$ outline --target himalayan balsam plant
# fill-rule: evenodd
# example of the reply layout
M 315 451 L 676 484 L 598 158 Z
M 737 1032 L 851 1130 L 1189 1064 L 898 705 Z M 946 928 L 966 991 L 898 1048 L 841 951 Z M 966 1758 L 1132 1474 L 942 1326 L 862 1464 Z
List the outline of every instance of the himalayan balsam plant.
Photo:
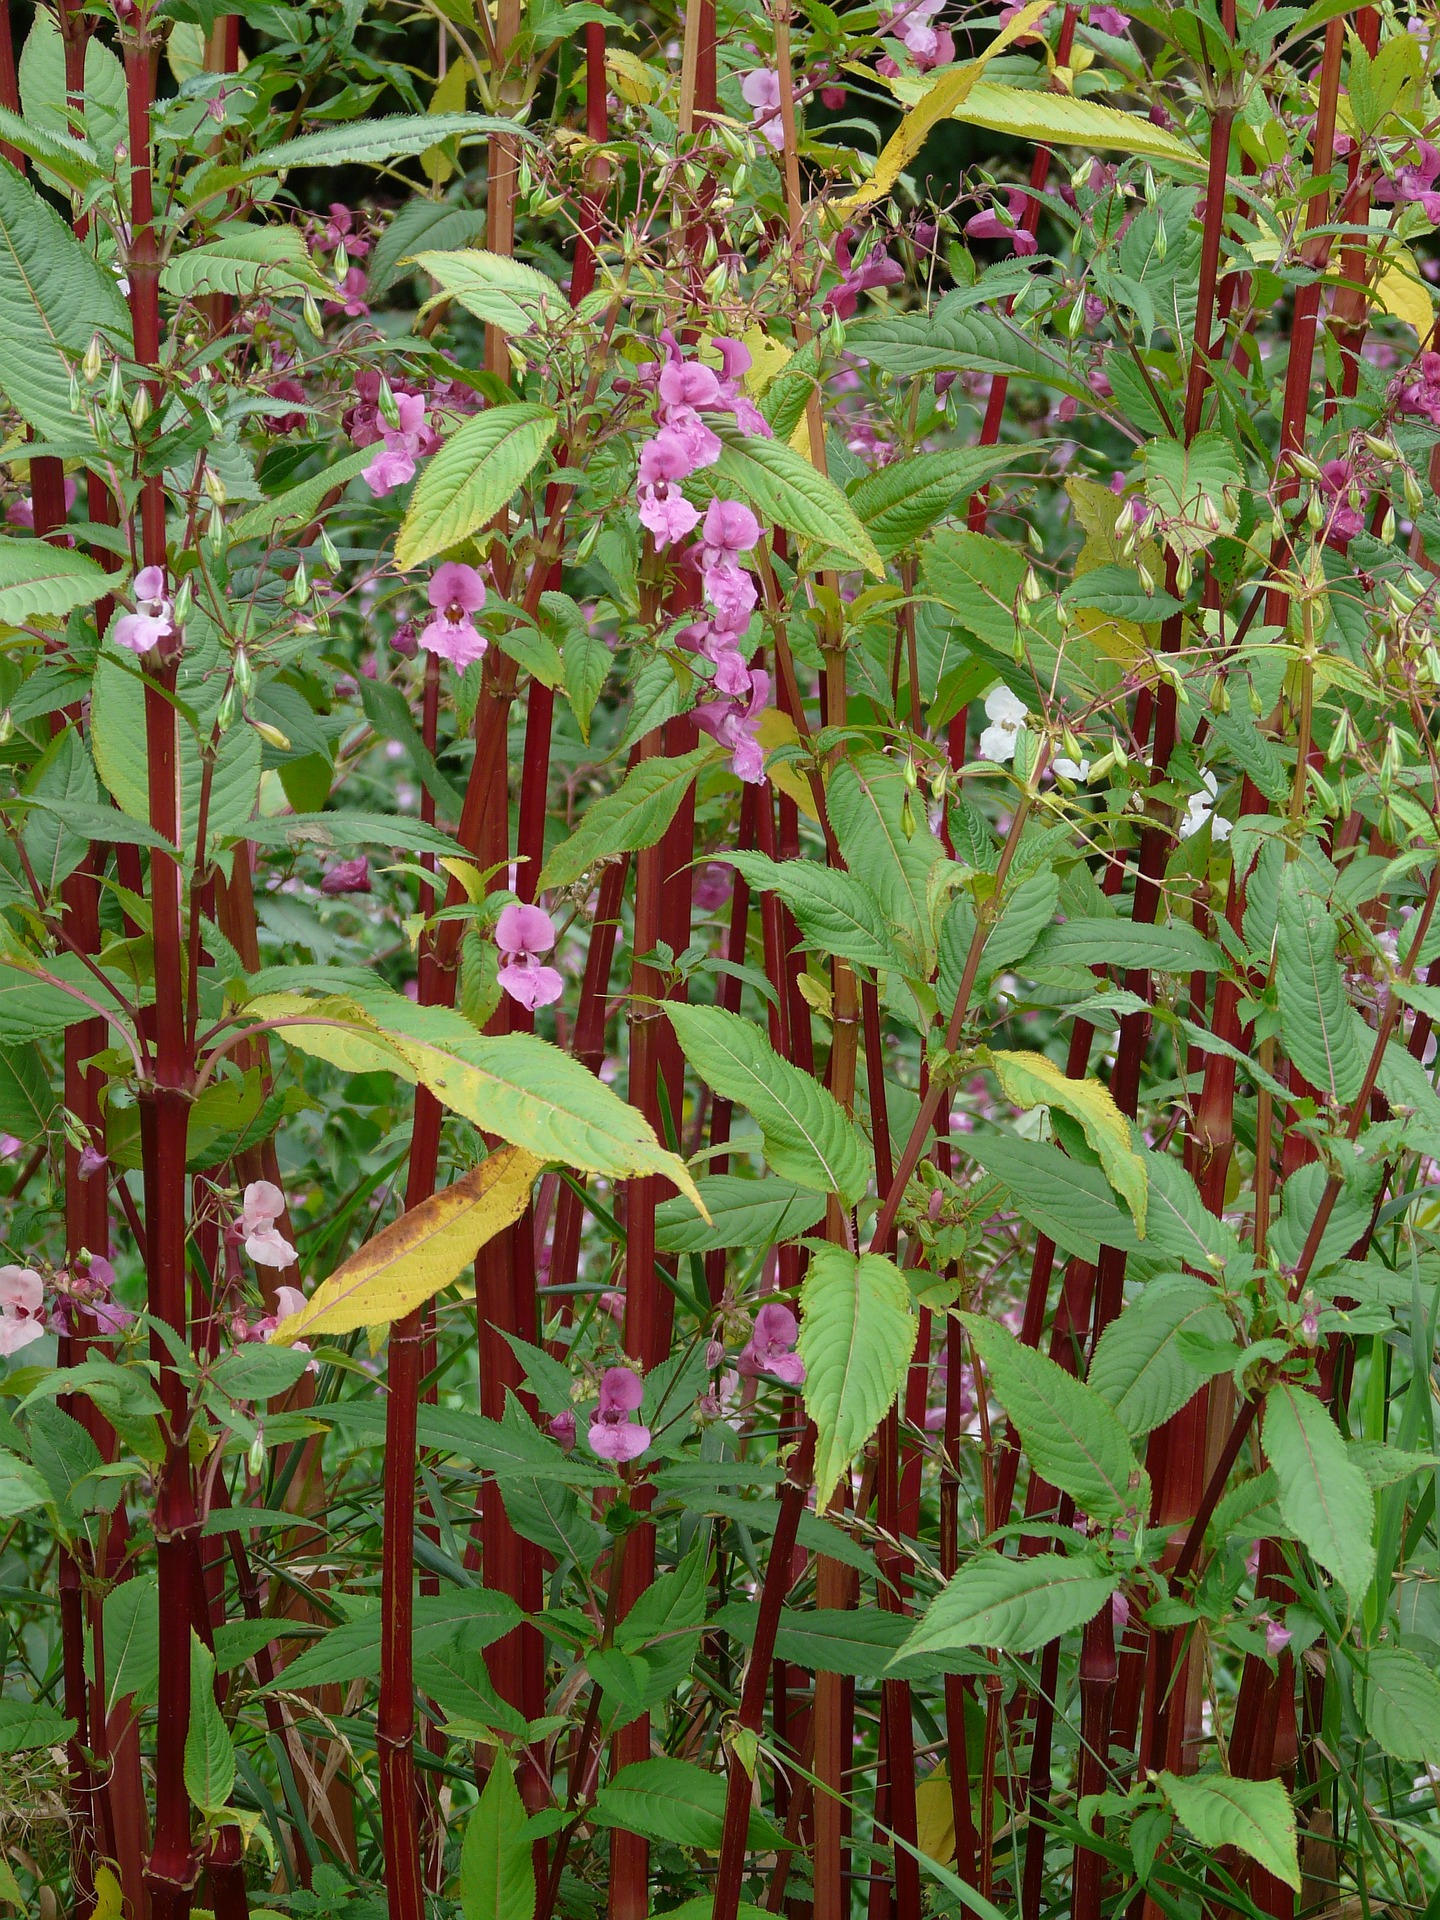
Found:
M 0 1894 L 0 1906 L 77 1920 L 922 1920 L 1298 1920 L 1440 1915 L 1440 1470 L 1433 1383 L 1440 1304 L 1440 761 L 1439 18 L 1339 0 L 1024 0 L 989 15 L 948 0 L 595 6 L 588 0 L 0 0 Z

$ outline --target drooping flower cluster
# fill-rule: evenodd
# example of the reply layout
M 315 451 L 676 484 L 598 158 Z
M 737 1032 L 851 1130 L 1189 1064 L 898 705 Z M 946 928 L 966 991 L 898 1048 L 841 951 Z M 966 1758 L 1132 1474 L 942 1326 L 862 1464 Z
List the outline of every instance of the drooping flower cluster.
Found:
M 881 32 L 900 39 L 910 54 L 916 68 L 922 72 L 953 63 L 956 54 L 953 37 L 947 28 L 935 26 L 934 21 L 944 6 L 946 0 L 911 0 L 881 22 Z M 899 71 L 894 62 L 883 56 L 877 63 L 877 70 L 891 75 Z
M 836 238 L 834 253 L 835 264 L 841 275 L 839 283 L 827 293 L 823 302 L 823 309 L 843 320 L 853 317 L 857 310 L 859 294 L 876 288 L 902 284 L 905 278 L 905 269 L 890 256 L 883 246 L 872 248 L 857 265 L 853 260 L 851 247 L 856 237 L 854 228 L 845 228 Z
M 659 549 L 679 541 L 701 527 L 701 540 L 684 557 L 698 565 L 708 616 L 684 629 L 679 644 L 710 661 L 717 698 L 702 702 L 694 711 L 695 722 L 731 752 L 734 772 L 747 783 L 764 781 L 763 752 L 756 737 L 771 688 L 768 674 L 747 666 L 742 646 L 758 596 L 754 582 L 738 556 L 752 550 L 761 536 L 760 522 L 744 503 L 713 498 L 703 517 L 680 491 L 680 481 L 718 461 L 723 445 L 701 412 L 729 413 L 743 432 L 770 437 L 771 428 L 741 387 L 752 358 L 741 342 L 717 337 L 721 371 L 688 359 L 668 329 L 662 336 L 668 358 L 642 371 L 641 380 L 655 389 L 658 433 L 641 447 L 637 488 L 637 514 Z
M 1004 215 L 994 206 L 970 217 L 965 224 L 965 233 L 972 238 L 1009 241 L 1017 257 L 1036 254 L 1038 247 L 1037 239 L 1022 225 L 1030 196 L 1018 188 L 1007 191 L 1007 211 Z
M 769 145 L 777 151 L 783 150 L 784 136 L 781 109 L 779 76 L 773 69 L 759 68 L 745 74 L 741 83 L 741 95 L 752 110 L 752 124 Z
M 163 568 L 148 565 L 137 574 L 133 583 L 136 611 L 119 616 L 111 629 L 112 637 L 117 644 L 137 654 L 146 654 L 174 635 L 173 604 L 168 594 L 166 577 Z
M 109 1260 L 82 1250 L 67 1268 L 55 1275 L 56 1312 L 50 1324 L 55 1331 L 76 1331 L 74 1309 L 84 1310 L 101 1334 L 113 1335 L 121 1332 L 134 1320 L 134 1315 L 112 1296 L 117 1276 Z
M 556 931 L 549 914 L 533 904 L 513 903 L 503 909 L 496 924 L 495 938 L 502 962 L 498 975 L 499 984 L 508 995 L 530 1011 L 558 1000 L 565 989 L 561 973 L 538 958 L 555 947 Z
M 375 399 L 371 402 L 364 386 L 365 373 L 356 380 L 362 396 L 362 405 L 356 409 L 351 429 L 352 440 L 358 447 L 380 442 L 380 450 L 362 472 L 362 478 L 378 498 L 413 479 L 417 459 L 430 453 L 439 443 L 439 436 L 428 423 L 426 396 L 398 389 L 393 392 L 395 423 L 386 419 L 380 409 L 380 376 L 373 375 Z
M 651 1444 L 651 1431 L 632 1417 L 643 1401 L 643 1383 L 628 1367 L 611 1366 L 601 1380 L 599 1403 L 588 1432 L 589 1447 L 600 1457 L 618 1464 L 638 1458 Z
M 798 1336 L 798 1323 L 792 1311 L 783 1304 L 771 1302 L 759 1307 L 751 1336 L 738 1358 L 736 1365 L 740 1375 L 755 1377 L 769 1375 L 796 1389 L 804 1384 L 806 1372 L 803 1360 L 794 1350 Z

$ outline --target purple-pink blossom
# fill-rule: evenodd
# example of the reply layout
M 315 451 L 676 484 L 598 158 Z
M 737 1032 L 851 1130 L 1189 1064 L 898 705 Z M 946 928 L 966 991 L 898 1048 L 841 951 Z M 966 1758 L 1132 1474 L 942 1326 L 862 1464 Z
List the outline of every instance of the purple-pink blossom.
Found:
M 798 1324 L 792 1311 L 782 1304 L 771 1302 L 761 1307 L 757 1312 L 751 1337 L 737 1359 L 737 1368 L 742 1375 L 753 1376 L 768 1374 L 795 1388 L 802 1386 L 806 1377 L 804 1362 L 794 1350 L 798 1334 Z
M 1322 486 L 1333 503 L 1328 511 L 1328 525 L 1332 536 L 1344 540 L 1353 538 L 1364 530 L 1364 509 L 1369 497 L 1368 489 L 1357 486 L 1353 465 L 1347 460 L 1336 458 L 1324 463 L 1321 468 Z M 1351 497 L 1353 491 L 1357 504 L 1352 504 Z
M 559 999 L 564 991 L 563 978 L 556 969 L 542 963 L 538 957 L 554 948 L 556 933 L 551 917 L 538 906 L 514 902 L 503 909 L 496 924 L 495 937 L 502 961 L 497 978 L 502 989 L 530 1012 Z
M 1129 16 L 1113 6 L 1091 4 L 1087 13 L 1088 24 L 1093 28 L 1117 38 L 1123 37 L 1127 33 L 1131 23 Z
M 334 863 L 325 871 L 320 883 L 320 891 L 326 895 L 338 895 L 350 893 L 368 893 L 372 891 L 368 858 L 362 854 L 352 859 Z
M 330 203 L 329 216 L 324 229 L 324 240 L 332 250 L 343 245 L 350 257 L 361 258 L 370 251 L 370 242 L 358 232 L 353 211 L 341 203 Z
M 362 477 L 377 498 L 413 479 L 417 458 L 429 453 L 438 443 L 438 436 L 427 425 L 424 395 L 395 390 L 394 397 L 399 424 L 392 428 L 377 414 L 382 449 L 362 471 Z M 368 438 L 356 444 L 372 444 Z
M 1007 192 L 1008 215 L 1003 216 L 994 206 L 976 214 L 966 221 L 965 232 L 973 238 L 1010 241 L 1016 255 L 1025 256 L 1036 254 L 1038 244 L 1035 237 L 1022 225 L 1029 197 L 1022 189 L 1012 189 Z
M 1396 404 L 1400 412 L 1418 414 L 1440 427 L 1440 353 L 1422 352 L 1414 368 L 1397 382 Z
M 847 228 L 840 233 L 835 242 L 835 264 L 841 275 L 840 283 L 827 293 L 823 302 L 824 310 L 843 319 L 851 318 L 857 310 L 859 294 L 874 288 L 902 284 L 905 270 L 881 247 L 873 249 L 858 265 L 853 263 L 851 249 L 855 236 L 854 230 Z
M 776 150 L 783 150 L 784 140 L 779 78 L 776 72 L 767 68 L 758 68 L 747 73 L 741 81 L 741 95 L 752 110 L 752 122 L 765 140 Z
M 136 575 L 133 585 L 137 611 L 121 615 L 114 623 L 111 632 L 115 643 L 139 655 L 149 652 L 174 634 L 172 602 L 168 595 L 165 572 L 161 567 L 147 566 Z
M 881 22 L 881 31 L 899 38 L 910 53 L 918 70 L 924 71 L 953 62 L 955 55 L 953 38 L 947 29 L 935 27 L 934 20 L 945 4 L 945 0 L 910 0 Z
M 419 646 L 447 660 L 460 672 L 484 656 L 488 646 L 487 639 L 476 630 L 471 616 L 485 607 L 486 587 L 479 572 L 465 563 L 444 562 L 431 577 L 426 594 L 434 613 L 419 635 Z
M 638 512 L 641 523 L 652 535 L 657 547 L 663 547 L 687 535 L 699 524 L 700 513 L 678 490 L 678 483 L 696 469 L 689 448 L 680 433 L 665 429 L 641 448 L 637 492 Z
M 738 779 L 751 784 L 765 783 L 764 752 L 757 737 L 769 696 L 770 682 L 766 671 L 751 671 L 748 704 L 742 707 L 739 696 L 700 703 L 693 711 L 694 722 L 731 753 L 732 768 Z
M 339 298 L 324 302 L 324 310 L 328 313 L 342 312 L 351 317 L 360 318 L 369 314 L 370 308 L 365 296 L 367 291 L 367 276 L 360 267 L 350 266 L 339 289 Z
M 282 1269 L 296 1264 L 296 1251 L 279 1232 L 276 1223 L 285 1210 L 285 1196 L 273 1182 L 263 1180 L 248 1184 L 244 1190 L 240 1226 L 246 1252 L 257 1265 Z
M 576 1416 L 572 1410 L 566 1409 L 552 1416 L 548 1423 L 548 1432 L 559 1442 L 567 1453 L 575 1447 L 577 1436 L 577 1427 Z
M 1377 202 L 1419 203 L 1430 222 L 1440 224 L 1440 193 L 1435 190 L 1436 179 L 1440 174 L 1440 148 L 1421 138 L 1417 144 L 1418 159 L 1398 169 L 1393 180 L 1383 179 L 1376 184 L 1373 196 Z
M 639 1377 L 626 1366 L 609 1367 L 601 1380 L 599 1404 L 588 1432 L 589 1445 L 598 1456 L 617 1464 L 635 1459 L 645 1452 L 651 1441 L 650 1429 L 631 1418 L 643 1401 L 643 1386 Z
M 45 1335 L 46 1327 L 43 1315 L 44 1286 L 40 1275 L 31 1269 L 8 1265 L 0 1268 L 0 1355 L 11 1355 Z
M 1278 1656 L 1289 1644 L 1293 1636 L 1292 1631 L 1268 1615 L 1265 1617 L 1265 1642 L 1267 1655 L 1273 1658 Z
M 11 503 L 6 512 L 6 518 L 9 523 L 22 529 L 33 530 L 35 524 L 33 496 L 27 495 Z M 66 476 L 63 483 L 64 510 L 67 517 L 75 502 L 78 490 L 76 479 Z

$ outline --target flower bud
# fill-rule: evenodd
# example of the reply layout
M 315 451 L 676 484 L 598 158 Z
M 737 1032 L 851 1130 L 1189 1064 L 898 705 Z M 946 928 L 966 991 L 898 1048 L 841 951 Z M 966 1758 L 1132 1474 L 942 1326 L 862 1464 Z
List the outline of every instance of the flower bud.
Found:
M 98 333 L 93 335 L 82 359 L 82 373 L 86 381 L 92 386 L 98 383 L 104 370 L 103 344 Z
M 378 410 L 386 425 L 393 430 L 400 430 L 401 420 L 396 400 L 387 376 L 382 373 L 380 380 L 378 399 Z
M 1380 529 L 1380 540 L 1387 545 L 1392 544 L 1396 537 L 1397 526 L 1393 505 L 1388 505 Z
M 302 311 L 306 326 L 317 340 L 323 338 L 323 320 L 321 311 L 313 295 L 307 292 L 302 303 Z
M 242 698 L 248 698 L 254 687 L 253 670 L 244 646 L 236 646 L 233 658 L 233 670 L 234 682 Z
M 255 1437 L 250 1446 L 247 1464 L 252 1478 L 258 1478 L 264 1468 L 266 1454 L 263 1427 L 258 1427 Z
M 220 477 L 207 463 L 202 470 L 202 485 L 208 497 L 218 506 L 225 506 L 228 496 L 224 484 Z
M 138 430 L 143 427 L 150 416 L 152 409 L 148 387 L 142 384 L 137 390 L 130 406 L 130 417 L 133 427 Z
M 289 751 L 291 747 L 290 739 L 277 728 L 269 723 L 251 717 L 249 723 L 264 742 L 278 751 Z
M 112 361 L 105 402 L 106 411 L 113 416 L 119 413 L 124 404 L 124 394 L 123 377 L 120 363 L 118 358 Z
M 327 529 L 322 526 L 318 538 L 318 542 L 326 570 L 333 574 L 340 572 L 342 564 L 340 555 Z

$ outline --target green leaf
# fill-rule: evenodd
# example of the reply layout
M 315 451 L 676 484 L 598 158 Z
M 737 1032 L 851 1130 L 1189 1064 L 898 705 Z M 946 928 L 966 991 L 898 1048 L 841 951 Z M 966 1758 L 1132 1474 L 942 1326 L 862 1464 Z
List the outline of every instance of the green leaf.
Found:
M 427 251 L 415 255 L 412 263 L 436 280 L 444 296 L 454 299 L 476 317 L 513 337 L 541 330 L 570 311 L 568 300 L 557 284 L 546 275 L 521 262 L 480 248 L 466 248 L 451 252 Z
M 1135 568 L 1108 562 L 1078 577 L 1063 591 L 1062 598 L 1071 607 L 1098 611 L 1119 619 L 1146 624 L 1159 623 L 1182 611 L 1182 602 L 1165 592 L 1156 590 L 1146 591 Z
M 647 1678 L 636 1711 L 644 1712 L 675 1693 L 690 1672 L 706 1617 L 710 1565 L 707 1547 L 703 1543 L 693 1548 L 674 1571 L 660 1576 L 649 1584 L 616 1630 L 615 1643 L 623 1653 L 642 1656 Z
M 527 1813 L 515 1784 L 507 1753 L 497 1746 L 484 1790 L 466 1828 L 459 1869 L 460 1906 L 465 1920 L 532 1920 L 536 1893 L 531 1845 L 525 1833 Z
M 1135 970 L 1175 973 L 1221 970 L 1223 960 L 1219 948 L 1182 923 L 1153 926 L 1118 918 L 1073 918 L 1046 930 L 1027 954 L 1028 971 L 1041 968 L 1111 966 L 1124 971 Z
M 924 807 L 911 797 L 909 834 L 905 830 L 905 801 L 909 794 L 902 763 L 876 753 L 864 752 L 835 766 L 827 787 L 827 812 L 847 866 L 877 896 L 892 929 L 901 931 L 927 960 L 935 951 L 928 897 L 928 877 L 944 850 L 928 826 Z
M 90 605 L 116 588 L 116 575 L 108 574 L 93 561 L 73 549 L 56 546 L 45 541 L 23 537 L 0 538 L 0 621 L 17 626 L 28 622 L 60 619 L 77 606 Z M 0 287 L 0 310 L 7 297 Z M 4 187 L 0 184 L 0 206 L 3 206 Z
M 1101 1396 L 1043 1355 L 1027 1347 L 997 1323 L 967 1312 L 960 1317 L 988 1372 L 995 1394 L 1014 1424 L 1033 1469 L 1073 1499 L 1078 1509 L 1097 1522 L 1111 1522 L 1138 1511 L 1142 1518 L 1149 1510 L 1149 1486 L 1118 1417 Z
M 910 455 L 867 474 L 852 489 L 849 500 L 883 558 L 887 558 L 911 544 L 996 473 L 1011 465 L 1017 456 L 1014 447 L 981 448 L 976 447 Z
M 708 1225 L 683 1198 L 663 1201 L 656 1211 L 656 1247 L 663 1252 L 696 1254 L 727 1247 L 767 1248 L 811 1230 L 822 1218 L 826 1207 L 822 1195 L 780 1178 L 753 1179 L 734 1175 L 717 1175 L 699 1179 L 696 1184 L 711 1221 Z
M 932 313 L 876 313 L 850 323 L 846 329 L 847 343 L 872 366 L 899 379 L 923 378 L 942 372 L 968 372 L 1034 380 L 1077 398 L 1091 397 L 1082 377 L 1071 376 L 1062 357 L 1035 346 L 1019 327 L 995 313 L 966 311 L 949 295 Z
M 212 1815 L 224 1809 L 233 1789 L 236 1772 L 234 1747 L 214 1695 L 215 1659 L 192 1628 L 191 1635 L 190 1690 L 189 1722 L 184 1749 L 183 1773 L 186 1791 L 192 1803 L 203 1812 Z
M 578 828 L 552 852 L 537 882 L 539 890 L 570 885 L 598 861 L 656 845 L 668 827 L 699 769 L 716 758 L 719 749 L 708 743 L 674 759 L 657 755 L 636 764 L 615 791 L 588 805 Z
M 1080 1124 L 1089 1145 L 1098 1156 L 1112 1187 L 1126 1201 L 1139 1235 L 1144 1236 L 1148 1187 L 1145 1164 L 1132 1145 L 1130 1126 L 1105 1085 L 1096 1079 L 1072 1080 L 1044 1054 L 1028 1051 L 992 1053 L 991 1060 L 1005 1097 L 1026 1111 L 1041 1104 L 1067 1113 Z
M 1017 1655 L 1033 1651 L 1090 1620 L 1120 1586 L 1120 1577 L 1085 1555 L 1040 1554 L 1016 1559 L 985 1549 L 956 1574 L 932 1603 L 901 1649 L 900 1659 L 979 1646 Z
M 1298 1891 L 1301 1884 L 1297 1853 L 1294 1811 L 1286 1788 L 1279 1779 L 1249 1780 L 1218 1774 L 1198 1774 L 1182 1778 L 1167 1771 L 1157 1774 L 1158 1783 L 1183 1825 L 1209 1851 L 1232 1845 L 1262 1865 L 1277 1878 Z
M 774 524 L 799 540 L 813 542 L 824 551 L 842 556 L 879 577 L 885 569 L 874 544 L 849 501 L 839 488 L 785 441 L 754 436 L 724 446 L 718 461 L 704 471 L 705 484 L 724 497 L 737 497 L 750 505 L 762 522 Z
M 371 297 L 385 291 L 400 275 L 401 267 L 423 247 L 448 251 L 478 241 L 486 231 L 486 214 L 481 210 L 418 198 L 403 204 L 377 240 L 365 263 Z
M 1236 513 L 1226 503 L 1226 491 L 1240 488 L 1243 476 L 1229 440 L 1217 431 L 1201 433 L 1187 444 L 1166 438 L 1149 441 L 1143 450 L 1146 496 L 1166 523 L 1166 540 L 1172 545 L 1192 554 L 1208 548 L 1219 538 L 1233 532 L 1237 522 Z
M 1318 1398 L 1299 1386 L 1283 1382 L 1271 1388 L 1265 1398 L 1263 1437 L 1265 1452 L 1277 1479 L 1281 1516 L 1320 1565 L 1333 1576 L 1346 1593 L 1352 1611 L 1360 1605 L 1374 1578 L 1377 1557 L 1373 1540 L 1374 1498 L 1363 1471 L 1351 1460 L 1333 1419 Z
M 1006 1185 L 1013 1208 L 1066 1252 L 1094 1263 L 1103 1244 L 1133 1252 L 1141 1249 L 1129 1213 L 1116 1204 L 1108 1181 L 1100 1169 L 1069 1158 L 1056 1146 L 986 1129 L 965 1136 L 962 1151 Z
M 1369 1687 L 1366 1696 L 1365 1723 L 1370 1734 L 1391 1757 L 1405 1763 L 1429 1766 L 1440 1765 L 1440 1680 L 1431 1668 L 1412 1651 L 1398 1646 L 1382 1646 L 1371 1649 L 1364 1658 Z
M 1024 141 L 1089 150 L 1113 150 L 1171 164 L 1187 171 L 1204 170 L 1204 156 L 1146 118 L 1106 106 L 1096 100 L 979 80 L 961 104 L 952 110 L 951 119 Z M 908 89 L 896 87 L 902 99 Z
M 900 1393 L 918 1335 L 907 1282 L 894 1263 L 876 1254 L 855 1255 L 837 1246 L 814 1250 L 800 1294 L 801 1319 L 798 1350 L 805 1364 L 804 1405 L 817 1430 L 815 1469 L 818 1509 L 824 1510 L 846 1469 L 868 1441 Z
M 283 528 L 304 528 L 314 520 L 331 492 L 341 493 L 375 458 L 376 448 L 368 446 L 343 457 L 284 493 L 250 508 L 230 530 L 232 540 L 275 539 Z
M 1336 952 L 1337 926 L 1321 897 L 1308 884 L 1300 861 L 1286 865 L 1281 885 L 1276 935 L 1275 978 L 1283 1041 L 1291 1061 L 1314 1087 L 1338 1104 L 1350 1101 L 1359 1093 L 1368 1062 L 1371 1035 L 1348 999 Z
M 489 115 L 456 113 L 433 115 L 398 115 L 342 124 L 290 140 L 253 156 L 235 171 L 239 178 L 304 167 L 330 168 L 349 165 L 378 165 L 387 161 L 421 153 L 433 145 L 456 139 L 464 144 L 498 134 L 533 146 L 537 137 L 517 121 Z
M 51 1492 L 43 1476 L 27 1462 L 8 1452 L 0 1452 L 0 1520 L 10 1520 L 45 1505 L 51 1500 Z
M 309 292 L 324 297 L 335 291 L 316 269 L 299 230 L 291 226 L 269 226 L 238 221 L 223 224 L 213 241 L 173 253 L 162 271 L 162 288 L 176 299 L 195 299 L 218 293 L 246 299 L 260 295 L 272 298 Z
M 88 424 L 70 411 L 70 367 L 80 360 L 97 331 L 119 352 L 131 353 L 129 316 L 114 277 L 104 272 L 58 214 L 12 167 L 0 165 L 0 340 L 0 389 L 44 440 L 87 448 L 93 443 Z
M 639 1833 L 652 1840 L 714 1852 L 719 1850 L 723 1830 L 726 1793 L 726 1777 L 685 1761 L 664 1757 L 638 1762 L 621 1768 L 596 1797 L 594 1816 L 596 1824 Z M 780 1844 L 780 1837 L 763 1815 L 751 1812 L 748 1839 L 752 1848 L 767 1848 Z
M 62 1744 L 76 1733 L 76 1722 L 63 1716 L 46 1703 L 7 1697 L 0 1699 L 0 1756 L 32 1751 Z
M 18 73 L 24 127 L 57 142 L 71 138 L 73 109 L 68 97 L 64 44 L 54 16 L 46 9 L 36 8 L 20 57 Z M 104 171 L 114 173 L 116 146 L 128 137 L 124 68 L 114 52 L 93 33 L 86 36 L 83 99 L 79 114 L 80 130 L 93 159 L 103 153 L 108 163 Z M 96 166 L 94 176 L 103 170 Z
M 38 163 L 43 170 L 54 176 L 73 192 L 82 193 L 104 176 L 90 142 L 35 125 L 6 107 L 0 107 L 0 139 Z M 93 47 L 99 43 L 92 37 L 89 44 Z
M 435 1596 L 418 1596 L 414 1603 L 413 1647 L 417 1657 L 452 1647 L 477 1652 L 499 1640 L 519 1623 L 521 1616 L 514 1602 L 504 1593 L 476 1588 L 452 1588 Z M 300 1689 L 359 1678 L 371 1678 L 379 1675 L 381 1619 L 377 1602 L 356 1617 L 334 1626 L 288 1665 L 272 1684 L 277 1688 Z
M 1220 1343 L 1234 1340 L 1229 1322 L 1211 1286 L 1187 1275 L 1171 1273 L 1154 1277 L 1102 1334 L 1088 1368 L 1087 1384 L 1113 1408 L 1127 1432 L 1135 1439 L 1155 1429 L 1186 1404 L 1211 1373 L 1224 1369 L 1225 1361 L 1203 1369 L 1181 1354 L 1177 1335 L 1188 1330 Z
M 761 1128 L 766 1160 L 777 1174 L 813 1191 L 836 1192 L 851 1206 L 865 1190 L 869 1173 L 868 1157 L 857 1129 L 833 1095 L 811 1075 L 777 1056 L 762 1031 L 747 1019 L 719 1008 L 667 1002 L 666 1009 L 689 1063 L 716 1094 L 745 1106 Z
M 489 407 L 463 423 L 425 463 L 396 542 L 396 564 L 404 569 L 413 568 L 454 546 L 494 518 L 535 468 L 556 430 L 557 418 L 549 408 L 523 403 Z
M 914 1624 L 905 1616 L 873 1609 L 797 1608 L 782 1609 L 775 1645 L 776 1657 L 811 1672 L 825 1671 L 868 1680 L 880 1679 L 907 1639 Z M 752 1645 L 758 1622 L 759 1606 L 745 1602 L 731 1602 L 711 1616 L 710 1624 L 731 1634 L 747 1647 Z
M 839 956 L 857 965 L 878 970 L 904 970 L 904 960 L 895 946 L 880 901 L 864 881 L 816 860 L 792 860 L 777 864 L 762 853 L 721 854 L 739 870 L 753 889 L 777 892 L 790 909 L 805 939 L 821 954 Z
M 44 1135 L 55 1113 L 58 1100 L 47 1073 L 42 1054 L 33 1045 L 22 1048 L 0 1048 L 0 1131 L 9 1132 L 30 1147 Z
M 573 1057 L 534 1034 L 480 1035 L 462 1014 L 439 1006 L 420 1006 L 378 985 L 323 999 L 285 993 L 259 996 L 247 1004 L 247 1018 L 291 1020 L 279 1031 L 285 1042 L 352 1072 L 388 1071 L 425 1085 L 450 1110 L 545 1161 L 621 1177 L 658 1174 L 694 1197 L 695 1186 L 682 1160 L 660 1147 L 647 1121 Z
M 411 816 L 336 811 L 308 814 L 279 814 L 250 821 L 244 837 L 265 846 L 307 845 L 325 853 L 363 846 L 386 847 L 414 854 L 429 853 L 448 858 L 467 858 L 465 850 L 455 838 Z

